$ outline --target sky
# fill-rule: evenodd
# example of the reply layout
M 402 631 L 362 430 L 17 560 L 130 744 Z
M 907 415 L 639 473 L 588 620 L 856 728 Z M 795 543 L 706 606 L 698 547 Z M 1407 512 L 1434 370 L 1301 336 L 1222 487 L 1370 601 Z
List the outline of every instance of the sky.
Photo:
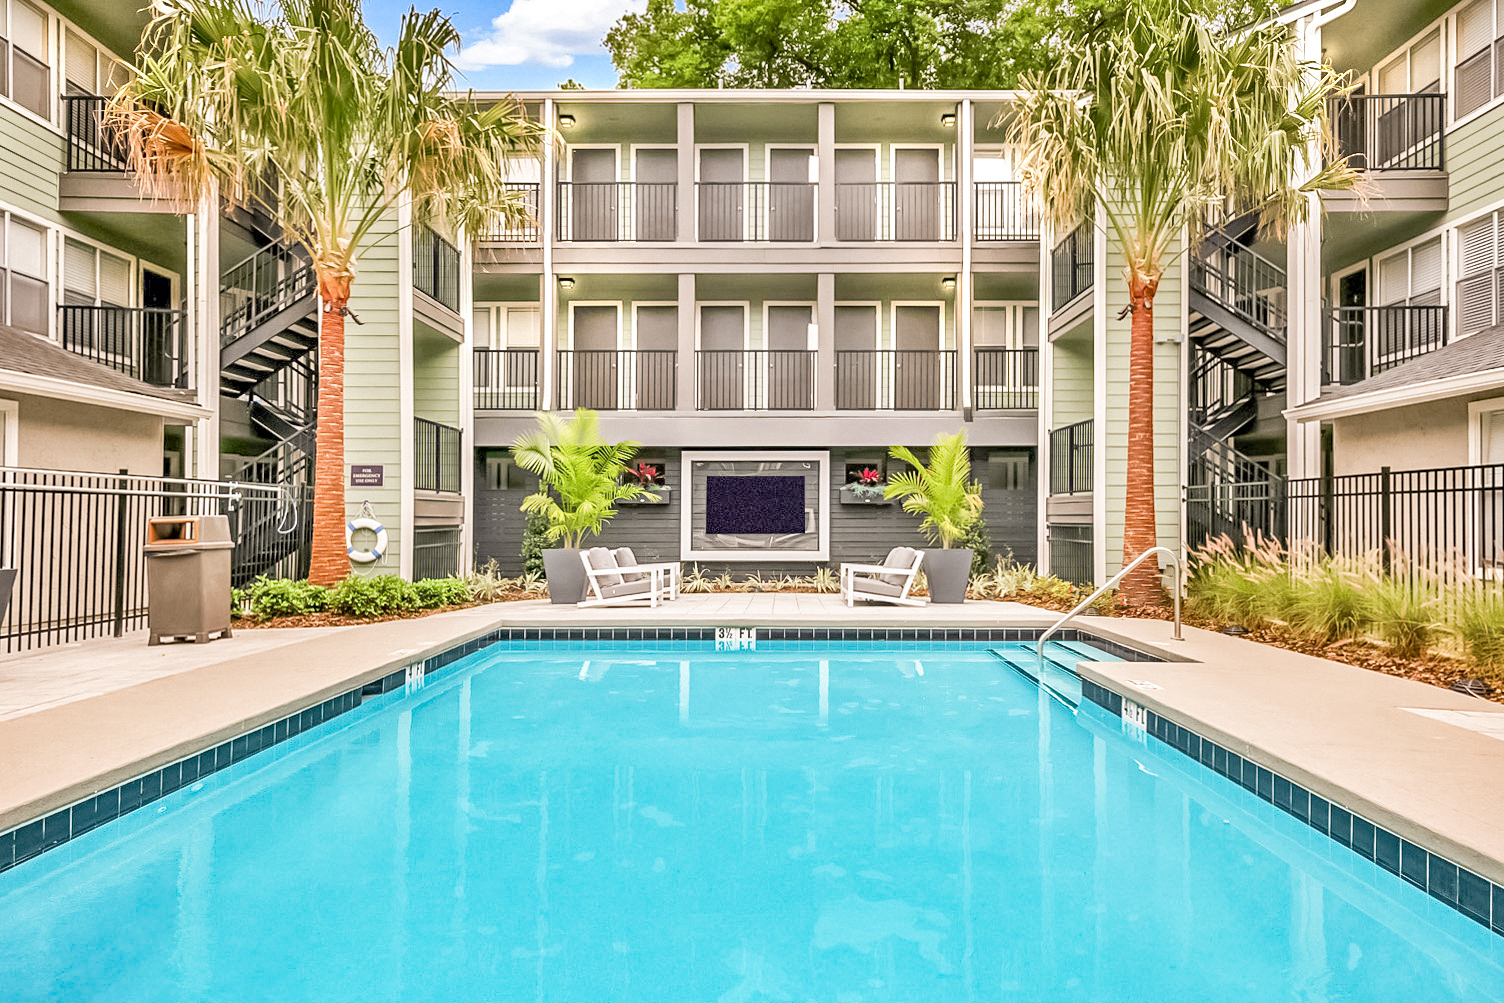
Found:
M 591 88 L 614 88 L 617 77 L 601 42 L 609 28 L 624 12 L 641 12 L 646 0 L 364 0 L 362 7 L 367 23 L 387 45 L 394 41 L 401 16 L 411 8 L 428 9 L 436 6 L 450 17 L 465 41 L 457 62 L 464 73 L 464 84 L 479 90 L 523 91 L 552 89 L 571 78 Z

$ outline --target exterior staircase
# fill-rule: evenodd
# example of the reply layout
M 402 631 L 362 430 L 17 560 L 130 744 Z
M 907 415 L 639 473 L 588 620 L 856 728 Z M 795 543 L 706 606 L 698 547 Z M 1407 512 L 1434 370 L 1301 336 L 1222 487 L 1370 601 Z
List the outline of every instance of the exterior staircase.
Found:
M 318 307 L 316 282 L 311 264 L 290 244 L 279 242 L 264 247 L 224 272 L 221 283 L 221 395 L 247 401 L 252 428 L 274 443 L 258 455 L 235 457 L 228 474 L 232 480 L 277 485 L 283 489 L 285 502 L 250 525 L 231 527 L 238 542 L 233 558 L 232 579 L 238 587 L 261 575 L 300 578 L 306 576 L 310 549 L 317 385 Z

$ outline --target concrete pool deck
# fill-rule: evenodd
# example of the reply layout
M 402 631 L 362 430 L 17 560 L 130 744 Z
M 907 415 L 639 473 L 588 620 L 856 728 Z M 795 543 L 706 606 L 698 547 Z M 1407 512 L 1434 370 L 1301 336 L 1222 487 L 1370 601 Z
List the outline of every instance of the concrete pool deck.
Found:
M 282 717 L 494 629 L 507 627 L 758 626 L 927 628 L 1038 627 L 1055 622 L 1056 614 L 1018 604 L 974 601 L 955 607 L 845 607 L 836 596 L 804 594 L 691 594 L 663 607 L 584 610 L 534 601 L 490 605 L 417 619 L 345 628 L 249 630 L 210 644 L 147 649 L 144 633 L 0 660 L 0 832 Z M 1080 673 L 1154 711 L 1503 885 L 1504 873 L 1504 707 L 1447 690 L 1192 628 L 1173 642 L 1169 623 L 1085 617 L 1073 625 L 1106 638 L 1157 651 L 1178 661 L 1083 663 Z

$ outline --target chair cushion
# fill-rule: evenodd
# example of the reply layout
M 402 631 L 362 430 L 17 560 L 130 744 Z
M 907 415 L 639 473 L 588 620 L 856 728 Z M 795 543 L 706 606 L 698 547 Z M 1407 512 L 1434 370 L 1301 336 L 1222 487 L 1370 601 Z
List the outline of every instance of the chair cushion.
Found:
M 916 551 L 912 548 L 900 546 L 892 548 L 883 563 L 884 567 L 900 569 L 907 571 L 915 565 Z M 901 590 L 909 576 L 894 574 L 884 574 L 878 576 L 880 580 L 890 585 L 896 586 Z
M 621 579 L 625 582 L 633 582 L 642 580 L 647 576 L 642 572 L 624 570 L 626 569 L 636 567 L 639 563 L 630 547 L 620 547 L 613 552 L 618 567 L 622 569 Z
M 853 593 L 864 593 L 888 597 L 899 597 L 903 591 L 902 586 L 891 584 L 877 577 L 853 576 L 851 586 Z
M 638 572 L 640 579 L 636 581 L 624 582 L 608 586 L 602 586 L 601 592 L 602 598 L 616 598 L 632 595 L 649 593 L 651 588 L 651 581 Z
M 614 556 L 611 551 L 603 547 L 594 547 L 587 550 L 586 555 L 592 569 L 598 571 L 610 569 L 613 573 L 618 566 Z M 623 580 L 622 575 L 615 573 L 596 575 L 594 580 L 601 589 L 622 584 Z

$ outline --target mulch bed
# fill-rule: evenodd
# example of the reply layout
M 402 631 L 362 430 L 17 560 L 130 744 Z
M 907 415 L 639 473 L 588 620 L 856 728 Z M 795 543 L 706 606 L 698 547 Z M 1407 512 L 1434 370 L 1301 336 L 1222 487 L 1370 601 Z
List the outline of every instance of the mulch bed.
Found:
M 261 621 L 248 617 L 235 618 L 231 629 L 238 630 L 269 629 L 309 627 L 331 627 L 365 625 L 396 620 L 418 619 L 435 614 L 470 608 L 483 604 L 478 602 L 396 613 L 370 618 L 355 617 L 326 612 L 282 617 Z M 518 598 L 535 598 L 519 595 Z

